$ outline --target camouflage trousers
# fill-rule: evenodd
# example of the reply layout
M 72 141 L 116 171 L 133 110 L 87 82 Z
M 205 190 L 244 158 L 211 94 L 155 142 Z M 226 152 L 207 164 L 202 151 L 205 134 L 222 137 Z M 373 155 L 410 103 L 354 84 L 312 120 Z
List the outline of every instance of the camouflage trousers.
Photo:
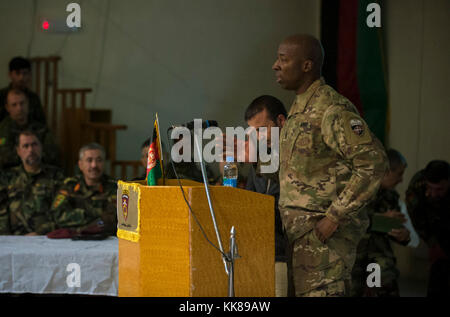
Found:
M 295 291 L 295 296 L 300 297 L 338 297 L 349 296 L 351 284 L 351 272 L 355 260 L 357 245 L 364 232 L 357 233 L 353 230 L 345 230 L 345 228 L 338 229 L 326 243 L 322 243 L 317 237 L 314 229 L 310 230 L 301 237 L 295 241 L 292 247 L 292 258 L 293 280 Z
M 358 252 L 352 272 L 352 278 L 351 297 L 400 297 L 397 279 L 399 275 L 399 271 L 396 267 L 396 262 L 395 258 L 386 256 L 378 253 L 370 253 L 366 254 Z M 381 269 L 381 287 L 373 287 L 371 288 L 367 286 L 367 281 L 368 273 L 366 269 L 369 263 L 377 263 Z

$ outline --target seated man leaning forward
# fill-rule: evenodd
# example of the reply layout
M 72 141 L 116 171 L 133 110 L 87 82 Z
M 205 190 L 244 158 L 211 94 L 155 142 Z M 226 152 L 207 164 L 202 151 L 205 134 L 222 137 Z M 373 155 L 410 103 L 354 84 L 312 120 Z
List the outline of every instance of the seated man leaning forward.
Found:
M 50 213 L 50 208 L 55 194 L 58 188 L 64 179 L 64 176 L 60 168 L 42 163 L 42 145 L 37 136 L 34 132 L 26 130 L 19 133 L 16 139 L 16 151 L 21 160 L 22 164 L 19 166 L 11 168 L 3 172 L 0 178 L 0 234 L 7 235 L 41 235 L 53 230 L 55 225 Z
M 106 235 L 115 235 L 117 226 L 116 201 L 117 189 L 117 185 L 114 180 L 104 173 L 104 169 L 105 151 L 101 145 L 95 143 L 91 143 L 82 147 L 79 152 L 79 158 L 78 165 L 81 173 L 73 177 L 65 179 L 63 184 L 60 188 L 52 206 L 52 212 L 58 228 L 65 228 L 74 230 L 78 233 L 88 230 L 92 230 L 98 233 L 102 233 Z

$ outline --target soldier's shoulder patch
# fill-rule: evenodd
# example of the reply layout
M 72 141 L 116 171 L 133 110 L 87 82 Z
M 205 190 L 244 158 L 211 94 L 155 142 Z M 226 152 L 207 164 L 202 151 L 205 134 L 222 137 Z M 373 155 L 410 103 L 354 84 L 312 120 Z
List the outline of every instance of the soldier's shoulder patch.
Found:
M 361 117 L 355 113 L 349 111 L 345 111 L 342 113 L 343 127 L 347 143 L 351 145 L 355 145 L 368 143 L 372 142 L 372 138 L 369 129 L 367 125 Z
M 66 195 L 60 192 L 62 192 L 61 190 L 58 195 L 56 197 L 53 202 L 52 208 L 56 208 L 60 206 L 64 201 L 66 199 L 67 195 Z
M 68 191 L 64 189 L 60 189 L 58 193 L 62 195 L 67 196 L 69 195 Z
M 0 146 L 2 146 L 6 144 L 6 137 L 0 137 Z
M 65 179 L 63 183 L 66 184 L 73 182 L 77 182 L 77 179 L 72 177 L 69 177 Z

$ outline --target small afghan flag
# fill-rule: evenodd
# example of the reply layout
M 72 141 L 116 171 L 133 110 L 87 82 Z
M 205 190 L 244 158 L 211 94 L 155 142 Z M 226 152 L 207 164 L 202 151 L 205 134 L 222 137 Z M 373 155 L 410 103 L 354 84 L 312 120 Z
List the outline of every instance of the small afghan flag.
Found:
M 162 150 L 159 127 L 158 117 L 156 113 L 156 118 L 154 124 L 153 132 L 152 141 L 149 148 L 147 164 L 147 169 L 146 173 L 147 183 L 149 186 L 153 186 L 157 185 L 157 180 L 162 177 L 164 177 L 163 162 Z

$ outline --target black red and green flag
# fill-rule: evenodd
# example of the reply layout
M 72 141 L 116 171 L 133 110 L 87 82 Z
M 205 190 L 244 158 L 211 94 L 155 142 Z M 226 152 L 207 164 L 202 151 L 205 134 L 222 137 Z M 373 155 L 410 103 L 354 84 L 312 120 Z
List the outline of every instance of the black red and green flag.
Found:
M 156 117 L 154 123 L 152 140 L 149 149 L 147 163 L 147 169 L 146 173 L 147 185 L 152 186 L 156 186 L 159 178 L 164 178 L 163 159 L 161 142 L 159 130 L 159 126 L 158 117 L 156 113 Z
M 383 5 L 382 1 L 366 0 L 323 0 L 321 11 L 321 39 L 325 52 L 325 61 L 323 69 L 323 74 L 327 83 L 334 87 L 337 91 L 346 97 L 355 105 L 373 133 L 385 144 L 388 127 L 388 97 L 382 33 L 384 27 L 369 27 L 366 20 L 371 13 L 366 10 L 370 3 L 378 3 L 381 8 L 381 14 L 383 14 Z

